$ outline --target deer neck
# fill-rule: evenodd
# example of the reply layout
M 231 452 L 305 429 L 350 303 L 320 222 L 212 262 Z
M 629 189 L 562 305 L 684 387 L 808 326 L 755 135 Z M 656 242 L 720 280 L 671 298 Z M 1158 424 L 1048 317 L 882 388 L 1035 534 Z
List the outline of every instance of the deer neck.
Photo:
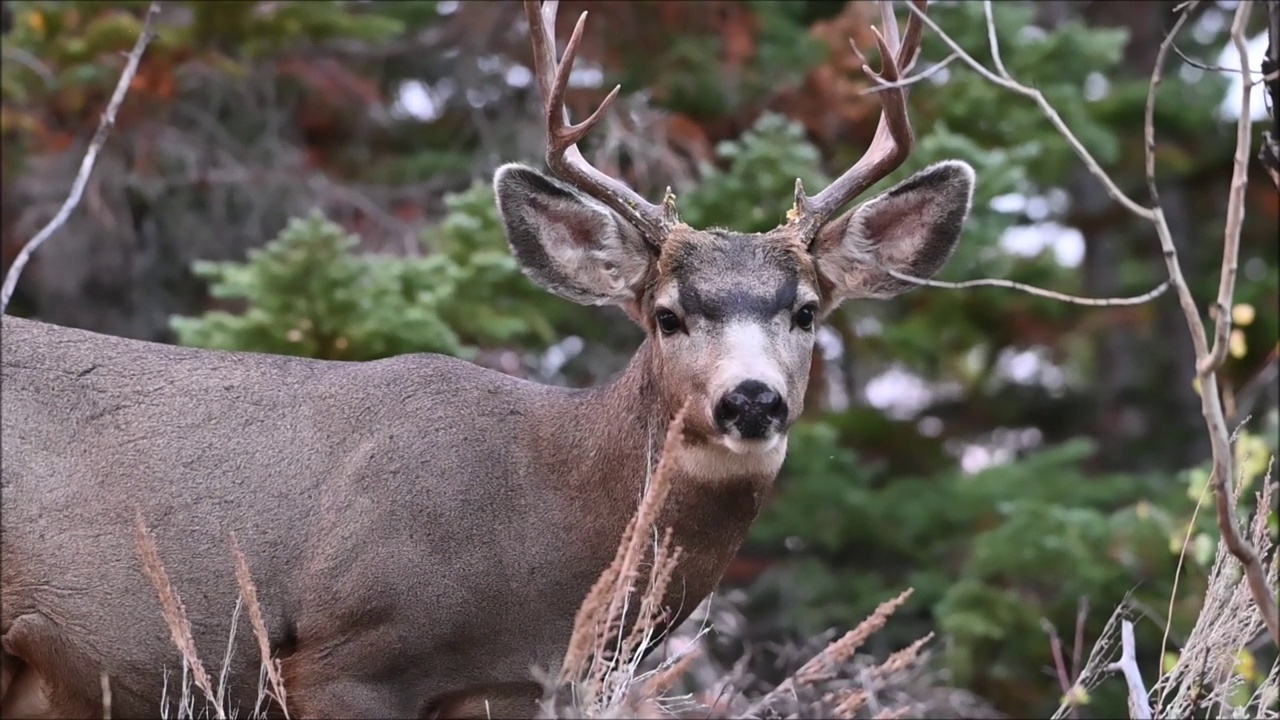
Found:
M 652 340 L 646 338 L 624 371 L 605 386 L 574 392 L 567 417 L 557 418 L 561 446 L 570 471 L 557 481 L 583 510 L 583 516 L 596 518 L 595 532 L 610 539 L 607 551 L 610 558 L 624 528 L 638 506 L 648 476 L 656 469 L 668 428 L 677 410 L 664 401 L 653 355 L 656 349 Z M 767 455 L 739 456 L 720 446 L 689 439 L 678 449 L 668 495 L 655 525 L 660 531 L 671 527 L 674 543 L 683 548 L 678 574 L 682 576 L 685 601 L 695 595 L 698 599 L 710 592 L 737 551 L 775 479 L 787 446 L 785 441 Z M 563 445 L 569 437 L 571 448 Z

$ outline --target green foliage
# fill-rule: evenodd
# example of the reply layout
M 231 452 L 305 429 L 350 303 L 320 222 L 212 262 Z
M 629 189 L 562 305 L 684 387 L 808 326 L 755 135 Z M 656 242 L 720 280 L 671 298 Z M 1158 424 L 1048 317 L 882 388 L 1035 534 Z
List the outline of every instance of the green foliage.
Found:
M 754 539 L 769 546 L 798 545 L 826 560 L 824 569 L 807 560 L 785 564 L 774 581 L 788 588 L 791 604 L 782 610 L 807 633 L 857 624 L 884 597 L 907 585 L 917 589 L 912 603 L 931 610 L 938 628 L 946 633 L 948 667 L 962 683 L 999 677 L 1031 684 L 1050 660 L 1041 622 L 1045 617 L 1061 628 L 1073 627 L 1078 597 L 1119 599 L 1141 582 L 1141 598 L 1160 607 L 1170 591 L 1176 557 L 1167 550 L 1164 524 L 1150 506 L 1177 507 L 1181 496 L 1155 478 L 1087 473 L 1082 466 L 1091 449 L 1086 441 L 1068 442 L 968 476 L 953 468 L 922 477 L 887 477 L 881 465 L 866 463 L 829 422 L 804 423 L 793 430 L 782 494 L 755 526 Z
M 683 219 L 696 227 L 725 226 L 744 232 L 762 232 L 772 229 L 783 220 L 794 196 L 794 182 L 799 177 L 808 188 L 820 188 L 829 181 L 820 171 L 820 158 L 817 149 L 805 139 L 802 127 L 780 115 L 765 113 L 738 140 L 721 142 L 716 149 L 717 156 L 726 164 L 724 169 L 711 165 L 705 166 L 699 183 L 679 203 Z
M 447 214 L 441 223 L 425 232 L 425 245 L 439 260 L 460 269 L 447 302 L 441 304 L 438 311 L 445 323 L 457 333 L 463 344 L 481 346 L 508 345 L 542 346 L 556 339 L 554 320 L 568 303 L 551 296 L 524 277 L 506 243 L 491 184 L 478 182 L 467 191 L 445 197 Z
M 199 277 L 212 281 L 211 292 L 217 298 L 245 303 L 244 313 L 212 311 L 196 318 L 178 317 L 171 322 L 181 344 L 343 360 L 372 359 L 410 352 L 436 352 L 468 357 L 479 347 L 513 342 L 546 343 L 554 333 L 535 305 L 521 299 L 531 294 L 511 257 L 494 246 L 502 237 L 494 212 L 492 196 L 487 188 L 480 186 L 448 200 L 455 213 L 431 235 L 438 252 L 422 257 L 405 258 L 358 253 L 359 240 L 317 212 L 291 222 L 274 241 L 251 253 L 247 262 L 200 262 L 193 268 Z
M 1061 24 L 1048 33 L 1034 25 L 1036 10 L 1033 5 L 1008 3 L 997 6 L 993 14 L 1002 58 L 1011 75 L 1020 82 L 1041 91 L 1080 140 L 1105 166 L 1118 159 L 1119 141 L 1113 129 L 1102 123 L 1091 104 L 1081 102 L 1090 75 L 1112 78 L 1127 39 L 1125 31 L 1087 27 L 1073 21 Z M 1031 99 L 1017 96 L 966 69 L 957 69 L 947 80 L 945 93 L 918 92 L 912 99 L 930 107 L 930 114 L 963 130 L 985 144 L 1036 143 L 1039 147 L 1036 163 L 1027 166 L 1035 180 L 1048 187 L 1067 173 L 1075 157 L 1061 135 L 1046 121 Z M 975 58 L 990 58 L 983 3 L 953 3 L 932 7 L 929 15 Z M 950 51 L 944 44 L 926 42 L 923 50 L 926 60 L 938 61 Z

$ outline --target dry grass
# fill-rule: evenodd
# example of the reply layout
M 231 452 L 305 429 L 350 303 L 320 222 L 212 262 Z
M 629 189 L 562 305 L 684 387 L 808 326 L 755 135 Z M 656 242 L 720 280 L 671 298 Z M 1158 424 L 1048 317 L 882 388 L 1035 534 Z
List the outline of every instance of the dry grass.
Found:
M 931 633 L 877 663 L 856 654 L 869 638 L 882 629 L 913 592 L 909 589 L 883 603 L 854 629 L 817 651 L 780 683 L 760 693 L 747 689 L 753 684 L 739 672 L 699 669 L 717 680 L 701 683 L 702 692 L 676 692 L 702 658 L 697 646 L 708 631 L 705 612 L 686 621 L 689 637 L 680 637 L 683 627 L 667 641 L 669 653 L 644 660 L 645 653 L 663 639 L 669 620 L 662 603 L 681 551 L 672 545 L 671 530 L 653 527 L 668 493 L 673 458 L 680 450 L 685 409 L 680 410 L 668 431 L 657 466 L 647 479 L 645 493 L 620 542 L 614 561 L 601 575 L 579 609 L 570 642 L 558 676 L 549 682 L 541 716 L 550 718 L 692 717 L 707 718 L 780 718 L 784 717 L 881 718 L 916 716 L 928 708 L 909 694 L 887 692 L 920 679 L 925 663 L 924 646 L 933 638 Z M 995 717 L 982 703 L 969 703 L 968 712 L 958 711 L 955 716 Z
M 551 717 L 621 717 L 648 714 L 661 709 L 663 695 L 670 689 L 684 661 L 679 657 L 647 673 L 638 673 L 639 663 L 646 650 L 656 643 L 669 620 L 662 602 L 681 553 L 680 547 L 673 547 L 670 528 L 659 537 L 654 526 L 669 491 L 675 454 L 679 451 L 687 403 L 670 423 L 657 467 L 647 480 L 644 494 L 620 541 L 614 561 L 605 569 L 580 606 L 561 669 L 542 711 Z M 642 574 L 641 565 L 650 558 L 647 573 Z M 635 599 L 637 588 L 644 591 Z
M 1068 698 L 1088 699 L 1088 692 L 1107 679 L 1109 674 L 1130 667 L 1129 685 L 1135 689 L 1130 698 L 1131 717 L 1153 716 L 1163 718 L 1190 717 L 1280 719 L 1280 659 L 1269 668 L 1257 668 L 1248 646 L 1265 632 L 1265 623 L 1239 561 L 1224 542 L 1219 542 L 1200 613 L 1173 667 L 1161 674 L 1149 691 L 1141 690 L 1141 679 L 1133 676 L 1137 660 L 1122 651 L 1117 659 L 1117 643 L 1126 622 L 1123 606 L 1110 618 L 1086 664 L 1078 684 L 1086 691 L 1069 693 Z M 1267 514 L 1276 504 L 1276 485 L 1269 467 L 1257 498 L 1257 509 L 1245 535 L 1262 558 L 1271 557 L 1267 567 L 1268 580 L 1274 588 L 1280 580 L 1280 560 L 1267 527 Z M 1072 705 L 1064 703 L 1052 717 L 1066 718 Z M 1238 503 L 1240 490 L 1237 486 L 1233 501 Z M 1143 648 L 1135 648 L 1134 652 L 1141 655 Z M 1152 654 L 1159 648 L 1147 648 Z
M 647 479 L 644 495 L 619 544 L 615 558 L 588 593 L 580 607 L 559 673 L 546 679 L 547 692 L 540 710 L 544 718 L 797 718 L 1001 717 L 992 707 L 967 692 L 946 686 L 930 668 L 927 646 L 932 632 L 880 661 L 859 653 L 911 596 L 911 588 L 887 600 L 844 636 L 809 647 L 793 647 L 784 665 L 792 669 L 770 683 L 744 673 L 746 655 L 732 669 L 717 664 L 700 651 L 714 617 L 718 628 L 745 627 L 746 619 L 728 602 L 709 597 L 682 627 L 672 630 L 663 602 L 681 555 L 670 530 L 654 527 L 670 489 L 672 462 L 680 448 L 685 410 L 680 411 L 668 431 L 657 466 Z M 1280 660 L 1264 675 L 1242 660 L 1242 652 L 1266 627 L 1236 557 L 1220 542 L 1200 614 L 1176 662 L 1147 692 L 1136 669 L 1139 649 L 1131 646 L 1116 659 L 1120 636 L 1132 634 L 1121 608 L 1110 618 L 1067 700 L 1087 701 L 1089 691 L 1123 669 L 1134 692 L 1130 703 L 1132 717 L 1280 718 Z M 182 655 L 183 668 L 177 718 L 230 717 L 225 700 L 227 673 L 239 614 L 245 605 L 261 657 L 258 699 L 249 717 L 259 718 L 274 710 L 288 716 L 278 662 L 271 655 L 256 589 L 235 536 L 230 537 L 240 595 L 233 618 L 221 675 L 216 689 L 198 656 L 183 602 L 166 574 L 153 537 L 138 517 L 135 533 L 144 571 L 155 587 L 172 640 Z M 1262 557 L 1271 557 L 1267 572 L 1273 585 L 1280 577 L 1280 562 L 1267 528 L 1267 511 L 1276 504 L 1276 486 L 1269 467 L 1247 535 Z M 110 686 L 103 676 L 104 716 L 110 717 Z M 1076 708 L 1066 703 L 1052 717 L 1065 718 Z M 649 652 L 665 640 L 665 653 Z M 166 690 L 161 712 L 170 711 Z
M 261 669 L 255 705 L 248 716 L 252 718 L 266 718 L 271 711 L 278 711 L 288 719 L 286 696 L 281 680 L 278 660 L 271 656 L 261 609 L 246 560 L 233 533 L 230 539 L 240 593 L 233 614 L 218 685 L 214 687 L 197 652 L 186 610 L 161 561 L 154 537 L 144 524 L 140 513 L 135 522 L 135 542 L 141 558 L 144 572 L 155 588 L 170 635 L 182 658 L 181 682 L 176 711 L 177 720 L 214 717 L 218 720 L 237 717 L 236 709 L 228 710 L 226 693 L 228 676 L 240 612 L 247 606 L 251 625 L 261 656 Z M 171 708 L 166 671 L 164 693 L 160 700 L 160 717 L 168 718 Z M 102 680 L 104 693 L 104 717 L 110 714 L 108 678 L 104 675 Z

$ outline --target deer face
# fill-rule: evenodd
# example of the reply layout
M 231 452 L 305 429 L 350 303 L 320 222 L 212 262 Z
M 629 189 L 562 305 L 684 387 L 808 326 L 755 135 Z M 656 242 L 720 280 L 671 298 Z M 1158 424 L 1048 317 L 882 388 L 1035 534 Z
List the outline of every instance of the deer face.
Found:
M 551 177 L 519 165 L 502 166 L 494 177 L 497 199 L 511 249 L 527 276 L 552 293 L 585 305 L 618 305 L 649 334 L 654 377 L 668 407 L 680 407 L 688 397 L 694 399 L 685 425 L 694 438 L 736 455 L 768 454 L 783 447 L 787 431 L 801 411 L 818 322 L 848 297 L 891 297 L 913 287 L 884 271 L 890 269 L 916 277 L 932 277 L 951 255 L 971 203 L 973 171 L 961 161 L 936 164 L 808 234 L 792 222 L 766 234 L 743 234 L 719 229 L 697 230 L 676 222 L 661 243 L 646 242 L 638 229 L 606 206 Z

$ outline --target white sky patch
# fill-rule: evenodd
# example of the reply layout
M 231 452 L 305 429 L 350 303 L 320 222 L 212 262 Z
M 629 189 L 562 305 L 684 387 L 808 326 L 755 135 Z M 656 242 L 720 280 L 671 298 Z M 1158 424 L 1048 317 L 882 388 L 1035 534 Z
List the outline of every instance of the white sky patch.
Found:
M 866 401 L 872 406 L 897 419 L 903 419 L 914 416 L 927 407 L 935 398 L 935 394 L 926 381 L 900 367 L 895 366 L 869 381 L 865 388 Z
M 1032 225 L 1011 226 L 999 238 L 1000 247 L 1011 254 L 1021 257 L 1035 257 L 1047 249 L 1051 250 L 1057 263 L 1065 267 L 1074 268 L 1080 265 L 1084 258 L 1085 246 L 1083 236 L 1078 230 L 1052 222 L 1045 222 Z
M 995 371 L 998 376 L 1014 384 L 1040 386 L 1053 391 L 1060 391 L 1066 389 L 1067 379 L 1063 369 L 1050 361 L 1047 352 L 1044 348 L 1037 347 L 1024 350 L 1004 349 L 997 359 Z
M 442 113 L 442 107 L 432 98 L 427 85 L 419 81 L 407 81 L 400 84 L 396 98 L 391 108 L 390 113 L 392 117 L 398 120 L 411 119 L 425 122 L 429 122 L 439 118 Z
M 1043 435 L 1039 429 L 1032 427 L 1025 428 L 996 428 L 983 443 L 948 443 L 950 452 L 958 458 L 962 471 L 967 475 L 972 475 L 991 468 L 1010 463 L 1017 458 L 1018 453 L 1033 450 L 1043 444 Z
M 1237 71 L 1228 73 L 1230 84 L 1220 109 L 1221 116 L 1228 120 L 1233 121 L 1239 118 L 1240 96 L 1242 88 L 1242 77 L 1239 73 L 1241 66 L 1239 54 L 1234 44 L 1229 40 L 1217 59 L 1216 65 L 1225 69 Z M 1262 75 L 1261 65 L 1266 53 L 1268 42 L 1267 34 L 1263 33 L 1247 41 L 1246 46 L 1252 78 L 1256 83 Z M 1254 122 L 1268 118 L 1264 99 L 1265 89 L 1262 84 L 1254 84 L 1250 94 L 1250 117 Z
M 513 87 L 522 88 L 529 86 L 533 79 L 533 74 L 530 69 L 522 65 L 513 65 L 507 69 L 505 76 L 506 82 Z
M 585 349 L 585 344 L 582 338 L 578 336 L 570 336 L 549 347 L 542 355 L 540 371 L 543 377 L 553 377 L 563 369 L 567 363 L 579 355 Z

